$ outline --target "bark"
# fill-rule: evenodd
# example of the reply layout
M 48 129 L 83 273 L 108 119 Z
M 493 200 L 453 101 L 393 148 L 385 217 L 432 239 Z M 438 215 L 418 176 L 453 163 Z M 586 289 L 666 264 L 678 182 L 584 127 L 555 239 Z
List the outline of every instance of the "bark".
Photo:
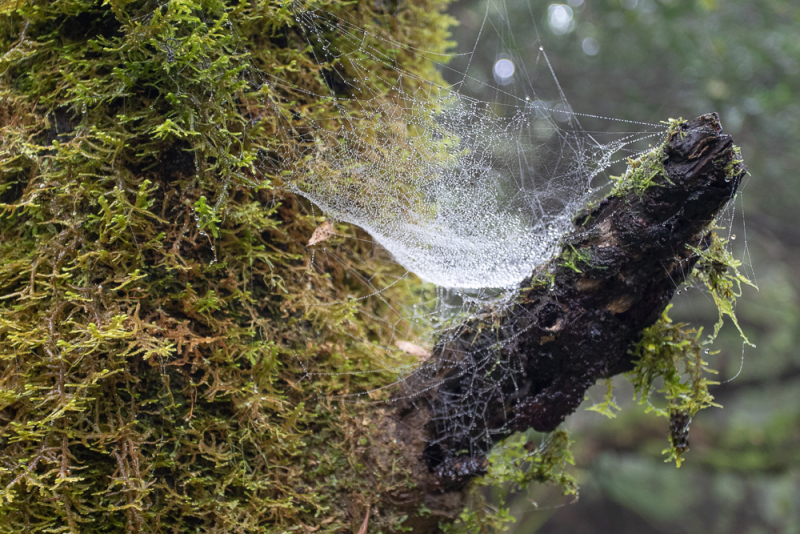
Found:
M 493 442 L 522 430 L 552 431 L 579 406 L 587 389 L 598 380 L 632 369 L 629 347 L 639 339 L 642 330 L 656 321 L 697 260 L 687 245 L 704 248 L 709 235 L 709 224 L 733 196 L 747 168 L 737 161 L 731 136 L 723 134 L 717 114 L 708 114 L 686 123 L 669 134 L 663 149 L 663 166 L 648 189 L 607 197 L 578 217 L 575 231 L 564 240 L 562 254 L 527 279 L 515 304 L 499 312 L 489 311 L 468 323 L 455 338 L 439 343 L 414 387 L 426 392 L 396 409 L 383 412 L 385 432 L 400 442 L 413 465 L 416 487 L 403 494 L 389 496 L 390 505 L 414 511 L 422 502 L 434 513 L 412 519 L 411 525 L 422 531 L 461 510 L 465 483 L 485 470 L 485 455 Z M 583 258 L 577 263 L 566 258 Z

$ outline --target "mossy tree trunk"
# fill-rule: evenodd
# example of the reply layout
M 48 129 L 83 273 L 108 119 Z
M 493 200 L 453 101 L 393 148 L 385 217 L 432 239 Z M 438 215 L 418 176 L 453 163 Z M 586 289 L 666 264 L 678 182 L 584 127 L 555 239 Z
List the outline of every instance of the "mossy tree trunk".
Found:
M 296 17 L 314 5 L 253 0 L 14 0 L 0 2 L 0 310 L 0 532 L 65 530 L 75 532 L 260 532 L 319 527 L 329 531 L 351 530 L 378 494 L 400 482 L 389 478 L 376 486 L 362 478 L 351 428 L 362 424 L 354 415 L 334 416 L 318 391 L 342 393 L 361 387 L 357 378 L 334 374 L 304 380 L 305 367 L 336 373 L 396 366 L 398 353 L 376 353 L 373 342 L 389 345 L 385 327 L 369 319 L 388 313 L 384 303 L 349 299 L 366 295 L 359 276 L 384 286 L 403 272 L 361 245 L 341 247 L 338 263 L 319 257 L 311 269 L 305 245 L 318 222 L 303 203 L 283 190 L 273 160 L 304 150 L 304 116 L 313 116 L 336 129 L 343 104 L 310 96 L 328 93 L 330 62 L 313 51 Z M 444 52 L 449 22 L 440 0 L 386 3 L 369 1 L 330 5 L 368 32 L 367 40 L 402 35 L 420 49 Z M 429 80 L 437 75 L 431 64 L 408 51 L 394 51 L 397 63 Z M 386 530 L 400 521 L 386 509 L 373 511 L 371 523 Z M 399 302 L 412 299 L 407 287 L 387 290 L 386 298 Z M 371 72 L 389 78 L 398 74 L 376 61 Z
M 341 247 L 337 263 L 320 258 L 312 269 L 305 246 L 317 222 L 301 201 L 284 191 L 272 161 L 302 151 L 305 114 L 337 121 L 334 104 L 309 97 L 329 91 L 328 64 L 310 52 L 295 17 L 302 5 L 254 0 L 11 0 L 0 3 L 0 134 L 3 140 L 0 164 L 0 532 L 190 532 L 356 531 L 369 511 L 369 531 L 399 530 L 404 516 L 422 532 L 452 519 L 465 505 L 464 481 L 483 469 L 483 458 L 469 458 L 462 474 L 459 459 L 426 449 L 438 403 L 432 395 L 429 411 L 336 404 L 318 392 L 345 393 L 391 381 L 390 373 L 346 374 L 396 365 L 402 354 L 375 351 L 376 344 L 388 345 L 387 330 L 371 319 L 392 312 L 383 302 L 357 300 L 370 291 L 355 281 L 362 275 L 387 288 L 384 299 L 412 302 L 424 286 L 392 287 L 389 281 L 401 273 L 364 246 Z M 587 264 L 551 265 L 558 306 L 534 278 L 519 303 L 539 326 L 512 350 L 548 380 L 530 387 L 501 412 L 514 414 L 514 427 L 553 429 L 595 379 L 631 368 L 627 348 L 658 315 L 672 294 L 664 274 L 692 266 L 684 245 L 704 246 L 705 227 L 738 182 L 740 169 L 728 167 L 723 191 L 720 172 L 734 157 L 729 143 L 708 117 L 668 140 L 667 162 L 653 191 L 625 191 L 592 211 L 568 249 Z M 409 50 L 445 51 L 448 20 L 440 0 L 387 3 L 369 1 L 336 5 L 371 35 L 396 35 L 400 24 L 410 49 L 393 53 L 401 67 L 430 80 L 438 76 L 430 64 Z M 560 367 L 543 368 L 539 346 L 575 355 Z M 255 71 L 277 75 L 280 84 L 256 83 Z M 634 251 L 645 235 L 654 245 L 640 254 Z M 615 348 L 602 358 L 593 358 L 605 342 Z M 632 276 L 647 264 L 650 276 Z M 322 372 L 309 379 L 308 365 Z M 641 209 L 655 201 L 655 212 Z

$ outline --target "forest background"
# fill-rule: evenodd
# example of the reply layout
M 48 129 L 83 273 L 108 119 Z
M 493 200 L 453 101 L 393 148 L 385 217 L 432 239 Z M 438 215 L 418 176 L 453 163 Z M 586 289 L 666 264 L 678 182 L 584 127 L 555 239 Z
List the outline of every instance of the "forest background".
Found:
M 518 517 L 514 532 L 569 533 L 800 533 L 800 373 L 798 293 L 800 289 L 800 231 L 796 212 L 800 201 L 800 38 L 800 4 L 778 0 L 574 0 L 560 4 L 534 0 L 499 3 L 461 1 L 449 10 L 461 23 L 453 32 L 459 54 L 471 51 L 486 14 L 507 24 L 484 31 L 468 74 L 473 78 L 492 81 L 492 66 L 504 54 L 534 58 L 540 39 L 573 110 L 629 120 L 656 121 L 678 116 L 691 117 L 711 111 L 719 111 L 723 128 L 740 144 L 751 175 L 738 200 L 734 247 L 738 258 L 751 262 L 759 290 L 746 289 L 736 308 L 742 327 L 757 348 L 746 347 L 740 376 L 711 390 L 724 408 L 701 411 L 693 422 L 687 460 L 679 470 L 661 460 L 665 422 L 644 416 L 644 408 L 624 410 L 613 422 L 581 410 L 565 424 L 575 436 L 581 495 L 578 504 L 546 508 L 540 488 L 519 496 L 511 511 Z M 742 341 L 733 328 L 723 332 L 718 343 L 721 353 L 710 361 L 724 381 L 736 375 L 742 362 Z M 675 298 L 676 319 L 711 325 L 718 313 L 706 295 L 691 291 Z M 445 74 L 454 84 L 468 59 L 459 55 Z M 494 89 L 473 82 L 465 87 L 479 98 L 491 100 Z M 618 402 L 631 402 L 623 380 L 619 380 Z M 519 76 L 508 85 L 511 93 L 525 85 Z

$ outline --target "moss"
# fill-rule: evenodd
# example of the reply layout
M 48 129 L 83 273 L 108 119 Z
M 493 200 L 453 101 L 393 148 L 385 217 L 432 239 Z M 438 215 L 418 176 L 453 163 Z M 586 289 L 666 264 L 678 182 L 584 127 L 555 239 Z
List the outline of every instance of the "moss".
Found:
M 577 227 L 581 227 L 586 225 L 592 218 L 593 213 L 600 205 L 600 199 L 594 199 L 596 200 L 589 201 L 586 205 L 579 209 L 575 215 L 572 220 L 573 225 Z
M 591 265 L 591 255 L 589 250 L 584 249 L 578 250 L 572 245 L 568 245 L 568 248 L 565 248 L 560 257 L 559 265 L 575 271 L 577 273 L 582 273 L 582 271 L 579 267 L 580 264 Z
M 613 420 L 621 409 L 615 400 L 613 384 L 610 378 L 606 380 L 606 391 L 602 402 L 594 404 L 586 409 L 589 411 L 593 411 L 601 414 Z
M 621 176 L 611 176 L 612 184 L 611 196 L 626 197 L 631 191 L 640 198 L 648 188 L 660 185 L 654 180 L 657 176 L 663 175 L 663 164 L 666 159 L 665 148 L 674 135 L 685 135 L 681 127 L 687 122 L 680 118 L 670 120 L 664 123 L 668 127 L 663 142 L 635 159 L 627 159 L 628 166 L 625 174 Z
M 633 348 L 631 352 L 635 360 L 635 368 L 627 376 L 635 388 L 635 395 L 642 404 L 647 404 L 647 410 L 670 419 L 670 447 L 664 451 L 668 456 L 667 461 L 674 461 L 680 466 L 683 454 L 689 449 L 688 436 L 690 422 L 698 411 L 711 407 L 718 407 L 708 387 L 719 383 L 710 379 L 716 372 L 708 367 L 705 357 L 715 353 L 710 350 L 727 316 L 736 327 L 745 343 L 749 342 L 739 326 L 735 313 L 736 298 L 741 295 L 741 284 L 754 286 L 738 269 L 741 263 L 732 257 L 725 240 L 712 231 L 708 234 L 706 248 L 689 247 L 699 258 L 692 272 L 691 278 L 705 287 L 711 295 L 718 309 L 719 317 L 712 334 L 702 337 L 703 328 L 695 329 L 684 323 L 673 323 L 668 316 L 670 305 L 655 324 L 644 331 L 641 339 Z M 657 378 L 663 383 L 657 391 L 667 404 L 659 406 L 650 401 Z
M 34 0 L 0 3 L 0 151 L 0 448 L 6 461 L 0 468 L 0 532 L 226 531 L 349 530 L 373 499 L 408 480 L 400 463 L 367 477 L 359 457 L 368 446 L 353 441 L 353 435 L 375 440 L 354 411 L 337 409 L 327 397 L 390 382 L 392 373 L 342 374 L 351 371 L 397 367 L 409 358 L 398 351 L 377 351 L 402 324 L 385 302 L 409 306 L 424 289 L 419 281 L 391 285 L 403 273 L 359 240 L 346 247 L 327 242 L 339 260 L 318 253 L 312 266 L 305 246 L 316 224 L 301 200 L 281 191 L 281 179 L 269 159 L 295 151 L 304 139 L 281 136 L 278 121 L 288 117 L 299 132 L 306 116 L 338 119 L 334 102 L 307 96 L 326 92 L 325 68 L 298 41 L 300 32 L 289 4 L 261 1 L 177 0 L 161 4 L 148 0 Z M 443 51 L 450 19 L 441 15 L 443 0 L 414 0 L 390 14 L 372 2 L 334 3 L 373 35 L 395 35 L 402 20 L 405 41 L 415 49 Z M 432 66 L 412 52 L 395 50 L 398 63 L 426 79 L 437 76 Z M 281 87 L 253 83 L 254 66 L 287 80 Z M 383 299 L 360 299 L 374 291 L 357 282 L 360 275 L 385 288 Z M 388 531 L 402 519 L 377 514 L 373 523 Z M 376 62 L 371 69 L 388 80 L 397 74 Z M 355 236 L 353 229 L 339 228 L 339 234 Z
M 685 323 L 673 323 L 668 315 L 671 304 L 655 324 L 644 331 L 641 339 L 631 351 L 635 359 L 634 369 L 626 376 L 635 388 L 634 398 L 638 397 L 640 404 L 647 404 L 647 412 L 653 412 L 670 420 L 670 447 L 664 451 L 668 456 L 667 461 L 675 461 L 678 468 L 682 462 L 682 456 L 688 449 L 688 428 L 693 416 L 700 410 L 719 405 L 714 403 L 708 387 L 719 383 L 707 377 L 717 373 L 709 368 L 704 356 L 708 352 L 702 339 L 702 328 L 696 330 Z M 655 384 L 658 379 L 662 382 L 657 391 L 666 404 L 654 403 L 652 396 L 656 389 Z
M 540 445 L 535 444 L 526 433 L 518 433 L 513 435 L 494 446 L 488 458 L 487 474 L 474 482 L 470 489 L 469 507 L 464 509 L 455 522 L 450 525 L 443 525 L 443 530 L 448 533 L 487 532 L 505 532 L 515 520 L 509 509 L 503 506 L 509 493 L 526 489 L 531 483 L 546 484 L 559 487 L 564 495 L 577 499 L 578 495 L 577 481 L 567 468 L 575 463 L 570 448 L 572 443 L 566 431 L 558 430 L 545 436 Z M 483 489 L 489 487 L 497 489 L 499 506 L 492 506 L 487 503 Z
M 733 322 L 745 343 L 749 343 L 738 323 L 735 313 L 735 301 L 741 294 L 742 284 L 754 286 L 739 270 L 740 262 L 734 259 L 727 247 L 727 242 L 716 234 L 713 223 L 702 247 L 687 247 L 698 257 L 690 278 L 708 291 L 717 306 L 719 318 L 711 335 L 702 338 L 702 328 L 696 329 L 685 323 L 674 324 L 668 316 L 669 306 L 657 322 L 643 332 L 641 340 L 630 350 L 634 360 L 634 369 L 627 376 L 633 385 L 640 403 L 647 405 L 647 410 L 670 419 L 670 447 L 664 451 L 668 456 L 667 462 L 674 460 L 680 467 L 683 453 L 688 450 L 688 433 L 692 417 L 700 410 L 716 405 L 708 387 L 717 383 L 707 377 L 715 374 L 704 359 L 724 323 L 726 316 Z M 626 174 L 620 177 L 612 177 L 615 181 L 611 195 L 623 197 L 633 193 L 641 198 L 648 188 L 660 186 L 654 179 L 663 172 L 664 147 L 676 135 L 684 136 L 682 119 L 671 119 L 667 123 L 667 132 L 664 142 L 635 160 L 630 160 Z M 610 381 L 603 401 L 588 409 L 614 418 L 618 410 Z M 732 178 L 739 173 L 742 161 L 740 151 L 735 147 L 736 158 L 726 166 L 725 173 Z M 657 391 L 667 404 L 660 406 L 651 402 L 657 380 L 662 384 Z M 561 263 L 577 271 L 574 261 Z M 585 210 L 582 216 L 590 218 Z M 565 257 L 571 257 L 566 250 Z
M 734 157 L 731 161 L 727 163 L 724 169 L 725 175 L 732 178 L 737 175 L 740 168 L 744 161 L 741 152 L 741 147 L 734 145 L 733 148 L 734 153 Z
M 555 273 L 547 269 L 539 269 L 533 274 L 529 280 L 523 282 L 523 289 L 520 293 L 524 294 L 530 291 L 546 288 L 551 289 L 554 287 L 555 281 Z
M 707 248 L 687 247 L 700 257 L 692 273 L 694 278 L 705 287 L 713 299 L 719 313 L 719 317 L 711 337 L 712 341 L 717 336 L 727 317 L 734 323 L 745 343 L 750 343 L 739 325 L 735 312 L 736 299 L 741 296 L 742 284 L 756 288 L 755 284 L 738 271 L 742 263 L 735 259 L 727 247 L 727 241 L 714 232 L 709 235 L 710 242 Z

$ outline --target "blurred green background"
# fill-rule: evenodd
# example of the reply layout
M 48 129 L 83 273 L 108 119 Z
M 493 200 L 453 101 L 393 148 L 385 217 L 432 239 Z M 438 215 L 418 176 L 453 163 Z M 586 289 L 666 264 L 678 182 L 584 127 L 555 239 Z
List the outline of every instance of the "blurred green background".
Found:
M 742 328 L 757 348 L 746 347 L 741 375 L 716 387 L 711 391 L 725 408 L 702 411 L 691 424 L 691 448 L 681 469 L 663 462 L 661 450 L 667 446 L 668 421 L 645 415 L 643 408 L 630 401 L 632 392 L 619 381 L 617 400 L 625 408 L 615 421 L 582 409 L 565 423 L 573 434 L 581 495 L 577 504 L 567 504 L 542 488 L 532 488 L 513 502 L 514 532 L 571 533 L 800 533 L 800 375 L 798 294 L 800 284 L 800 2 L 793 0 L 569 0 L 562 4 L 533 0 L 461 0 L 449 10 L 461 23 L 453 32 L 459 54 L 442 72 L 451 83 L 465 82 L 462 91 L 483 100 L 503 100 L 505 92 L 524 98 L 532 89 L 557 90 L 538 47 L 542 45 L 573 111 L 636 121 L 656 122 L 674 117 L 691 118 L 710 111 L 719 112 L 724 130 L 740 145 L 751 175 L 735 202 L 731 245 L 757 282 L 759 291 L 746 288 L 736 307 Z M 742 361 L 742 343 L 734 327 L 727 325 L 715 346 L 722 352 L 709 358 L 723 382 L 736 375 Z M 716 309 L 703 292 L 691 289 L 676 298 L 673 318 L 709 326 L 716 320 Z M 502 58 L 511 58 L 517 68 L 511 79 L 495 79 L 494 66 Z M 594 128 L 627 128 L 631 125 L 588 120 Z

